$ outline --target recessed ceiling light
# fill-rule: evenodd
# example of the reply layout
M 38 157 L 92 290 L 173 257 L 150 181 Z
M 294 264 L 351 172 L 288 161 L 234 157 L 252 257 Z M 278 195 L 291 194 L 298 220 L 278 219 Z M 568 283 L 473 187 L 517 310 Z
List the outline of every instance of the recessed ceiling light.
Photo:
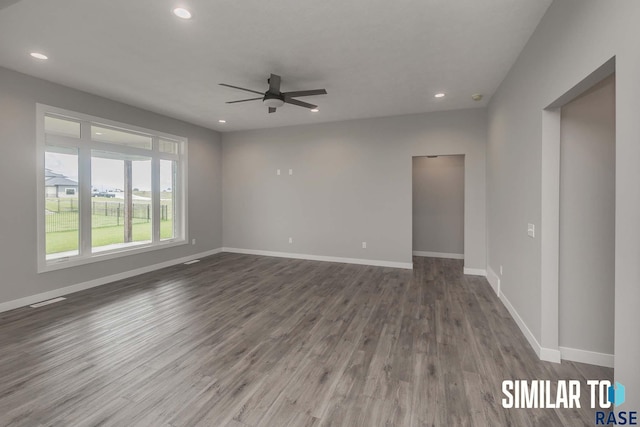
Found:
M 227 120 L 221 119 L 219 120 L 218 121 L 218 122 L 223 124 L 227 122 L 225 121 Z
M 182 19 L 190 19 L 192 16 L 191 12 L 188 10 L 184 8 L 175 8 L 173 11 L 174 14 L 178 17 Z
M 314 108 L 314 109 L 309 110 L 314 113 L 319 112 L 319 109 L 318 108 Z
M 439 98 L 441 98 L 445 96 L 445 93 L 436 93 L 434 96 L 434 97 Z
M 95 132 L 95 135 L 103 135 L 103 133 L 101 132 Z
M 41 53 L 35 52 L 33 52 L 29 55 L 36 59 L 43 60 L 47 60 L 48 58 L 47 56 Z

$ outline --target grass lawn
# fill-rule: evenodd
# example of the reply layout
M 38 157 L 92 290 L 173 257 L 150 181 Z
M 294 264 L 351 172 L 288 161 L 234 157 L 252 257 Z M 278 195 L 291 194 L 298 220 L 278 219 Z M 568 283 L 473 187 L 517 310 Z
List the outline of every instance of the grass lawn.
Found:
M 50 232 L 46 234 L 46 253 L 49 254 L 77 250 L 78 248 L 78 229 L 59 232 Z M 124 243 L 124 225 L 117 226 L 94 228 L 92 231 L 92 246 L 97 247 L 120 243 Z M 151 240 L 151 223 L 133 224 L 133 241 L 135 242 Z M 161 221 L 160 226 L 160 234 L 162 239 L 169 238 L 173 236 L 173 221 Z

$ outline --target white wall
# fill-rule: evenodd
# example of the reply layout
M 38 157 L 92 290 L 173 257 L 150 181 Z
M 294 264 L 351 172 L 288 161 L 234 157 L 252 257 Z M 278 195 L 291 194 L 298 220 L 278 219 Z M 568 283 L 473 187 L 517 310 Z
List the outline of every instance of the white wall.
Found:
M 482 269 L 486 267 L 485 217 L 485 162 L 486 114 L 483 108 L 457 111 L 350 121 L 223 134 L 223 201 L 224 247 L 409 263 L 412 259 L 412 156 L 464 154 L 466 158 L 465 185 L 467 189 L 465 203 L 468 214 L 465 220 L 465 267 Z M 367 242 L 367 249 L 361 249 L 362 240 Z M 293 237 L 294 244 L 288 244 L 288 237 Z M 279 167 L 284 175 L 275 175 Z M 288 176 L 288 169 L 293 169 L 294 175 Z
M 542 200 L 541 187 L 542 178 L 541 151 L 543 109 L 611 58 L 616 56 L 616 178 L 615 309 L 615 377 L 627 387 L 627 408 L 638 409 L 640 405 L 640 370 L 636 368 L 640 355 L 640 336 L 637 331 L 640 320 L 640 311 L 637 307 L 640 297 L 640 239 L 637 232 L 637 221 L 640 216 L 640 171 L 638 167 L 640 124 L 640 58 L 637 47 L 640 31 L 637 20 L 640 15 L 640 2 L 626 1 L 557 1 L 552 4 L 525 48 L 490 102 L 487 173 L 488 201 L 488 266 L 495 271 L 504 266 L 501 289 L 537 341 L 544 346 L 557 346 L 557 339 L 547 341 L 554 333 L 546 323 L 543 329 L 540 236 L 546 232 L 540 228 L 535 239 L 528 238 L 526 229 L 528 221 L 540 225 Z
M 561 111 L 560 201 L 559 258 L 559 343 L 561 347 L 612 355 L 614 351 L 614 287 L 615 265 L 615 77 L 610 76 L 585 94 L 564 106 Z
M 3 182 L 12 184 L 0 186 L 0 230 L 2 242 L 0 246 L 0 304 L 65 287 L 207 251 L 221 247 L 222 240 L 221 177 L 221 150 L 219 133 L 35 78 L 0 68 L 0 143 L 3 151 L 0 157 L 0 174 Z M 197 244 L 180 246 L 41 274 L 37 274 L 36 197 L 36 103 L 41 103 L 125 123 L 188 137 L 189 230 L 190 237 L 197 238 Z
M 413 158 L 413 251 L 463 255 L 464 251 L 464 156 L 458 155 L 430 158 L 425 156 Z

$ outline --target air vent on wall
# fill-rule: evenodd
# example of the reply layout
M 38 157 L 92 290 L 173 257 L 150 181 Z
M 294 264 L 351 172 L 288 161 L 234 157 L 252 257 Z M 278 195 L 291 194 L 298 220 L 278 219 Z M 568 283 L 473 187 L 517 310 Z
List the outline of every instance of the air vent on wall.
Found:
M 47 300 L 30 305 L 31 308 L 37 308 L 51 304 L 61 301 L 65 300 L 67 298 L 62 297 L 58 297 L 53 299 Z

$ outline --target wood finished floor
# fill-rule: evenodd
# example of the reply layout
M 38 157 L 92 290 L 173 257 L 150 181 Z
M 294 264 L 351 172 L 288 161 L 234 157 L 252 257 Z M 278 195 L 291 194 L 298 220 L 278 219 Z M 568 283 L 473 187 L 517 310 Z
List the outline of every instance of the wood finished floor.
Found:
M 529 426 L 594 425 L 592 410 L 507 410 L 500 407 L 502 379 L 554 379 L 611 378 L 613 370 L 575 363 L 552 364 L 540 362 L 484 278 L 462 275 L 462 261 L 415 257 L 414 271 L 385 268 L 221 253 L 189 266 L 181 265 L 70 295 L 65 301 L 37 309 L 24 308 L 0 314 L 0 425 L 5 426 L 271 426 Z M 588 393 L 583 393 L 583 407 L 587 406 Z

